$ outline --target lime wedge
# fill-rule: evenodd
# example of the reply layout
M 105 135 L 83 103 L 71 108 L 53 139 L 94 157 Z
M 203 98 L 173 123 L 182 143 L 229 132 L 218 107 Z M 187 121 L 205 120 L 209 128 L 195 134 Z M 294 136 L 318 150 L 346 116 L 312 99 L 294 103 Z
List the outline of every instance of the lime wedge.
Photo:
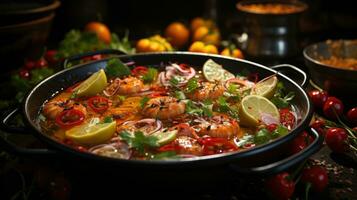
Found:
M 176 135 L 178 131 L 177 130 L 174 130 L 170 131 L 164 131 L 156 132 L 150 135 L 157 137 L 158 139 L 157 143 L 161 146 L 162 145 L 164 145 L 172 141 L 176 138 Z
M 210 82 L 221 81 L 225 81 L 231 78 L 234 78 L 235 76 L 233 74 L 222 68 L 222 66 L 215 62 L 211 59 L 210 59 L 206 61 L 203 66 L 203 74 L 206 79 Z
M 276 106 L 268 99 L 262 96 L 256 95 L 247 95 L 242 99 L 239 111 L 239 117 L 241 126 L 242 125 L 251 127 L 259 125 L 261 121 L 261 117 L 264 115 L 269 115 L 279 121 L 280 117 L 279 112 Z
M 98 124 L 90 126 L 89 124 L 86 124 L 79 126 L 74 127 L 70 129 L 65 132 L 65 136 L 69 139 L 70 139 L 77 143 L 85 145 L 93 145 L 102 143 L 108 140 L 112 137 L 116 130 L 116 123 L 114 120 L 113 122 L 107 123 Z
M 103 69 L 100 69 L 99 71 L 93 74 L 74 89 L 77 93 L 78 98 L 79 97 L 86 96 L 92 96 L 103 91 L 107 84 L 107 78 L 105 73 Z
M 268 77 L 264 79 L 263 79 L 256 84 L 253 88 L 251 92 L 251 94 L 259 95 L 265 97 L 269 99 L 274 96 L 275 91 L 278 81 L 277 77 L 275 75 L 273 76 Z

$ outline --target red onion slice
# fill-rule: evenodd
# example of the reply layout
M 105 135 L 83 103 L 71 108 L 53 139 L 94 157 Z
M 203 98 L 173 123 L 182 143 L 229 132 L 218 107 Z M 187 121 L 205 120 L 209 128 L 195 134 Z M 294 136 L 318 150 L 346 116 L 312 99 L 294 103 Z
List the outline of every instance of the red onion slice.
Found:
M 163 125 L 161 121 L 156 119 L 151 118 L 147 118 L 137 121 L 128 121 L 123 123 L 123 126 L 127 126 L 130 127 L 131 131 L 135 131 L 139 130 L 143 132 L 145 135 L 149 135 L 162 129 Z M 140 124 L 143 124 L 138 127 L 136 126 Z M 149 128 L 154 127 L 151 129 Z M 150 131 L 147 131 L 148 130 Z
M 89 153 L 90 152 L 94 154 L 108 157 L 124 159 L 129 159 L 131 155 L 131 152 L 128 145 L 126 143 L 120 142 L 114 142 L 116 143 L 106 144 L 101 144 L 93 147 L 89 149 Z
M 273 124 L 277 124 L 281 123 L 279 121 L 279 119 L 275 118 L 271 115 L 267 113 L 261 113 L 260 116 L 262 122 L 267 125 Z

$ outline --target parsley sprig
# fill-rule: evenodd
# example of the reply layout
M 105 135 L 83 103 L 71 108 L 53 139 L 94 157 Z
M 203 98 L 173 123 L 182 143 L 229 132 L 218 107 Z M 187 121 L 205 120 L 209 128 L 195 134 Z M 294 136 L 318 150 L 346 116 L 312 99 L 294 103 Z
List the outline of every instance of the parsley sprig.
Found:
M 295 97 L 295 93 L 293 92 L 289 92 L 286 94 L 284 85 L 282 82 L 278 82 L 276 91 L 274 95 L 271 100 L 271 102 L 275 104 L 278 108 L 285 108 L 290 106 L 290 104 L 291 100 Z
M 158 70 L 154 68 L 150 67 L 149 66 L 147 73 L 142 76 L 142 78 L 145 84 L 146 83 L 151 83 L 156 79 L 158 72 Z
M 135 131 L 134 134 L 131 133 L 127 131 L 122 131 L 121 133 L 120 131 L 120 136 L 123 140 L 127 142 L 130 147 L 136 149 L 139 153 L 143 154 L 146 147 L 147 148 L 153 147 L 157 147 L 159 146 L 158 141 L 159 140 L 157 137 L 153 136 L 146 136 L 140 131 Z
M 117 58 L 113 58 L 108 61 L 106 69 L 106 74 L 113 77 L 117 77 L 121 78 L 127 76 L 131 74 L 131 71 L 128 66 L 127 66 Z

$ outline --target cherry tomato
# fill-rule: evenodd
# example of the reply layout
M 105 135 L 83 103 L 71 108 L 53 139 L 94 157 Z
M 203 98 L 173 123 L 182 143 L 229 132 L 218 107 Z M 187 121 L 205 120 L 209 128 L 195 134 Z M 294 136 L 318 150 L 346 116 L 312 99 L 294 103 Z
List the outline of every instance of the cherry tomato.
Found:
M 316 120 L 309 126 L 315 129 L 319 134 L 319 135 L 324 136 L 325 134 L 324 125 L 325 127 L 325 121 L 318 119 Z
M 40 60 L 35 61 L 35 67 L 38 68 L 43 68 L 47 66 L 48 66 L 48 65 L 47 61 L 43 58 L 38 59 Z
M 33 69 L 34 67 L 35 69 L 35 62 L 31 60 L 26 60 L 24 64 L 24 67 L 29 70 Z
M 288 173 L 284 172 L 282 173 L 281 173 L 269 178 L 265 183 L 267 189 L 270 194 L 275 199 L 282 200 L 286 200 L 290 198 L 293 194 L 295 189 L 295 183 L 291 179 Z
M 347 118 L 349 121 L 350 122 L 355 125 L 357 124 L 357 107 L 353 107 L 355 108 L 350 109 L 347 114 Z
M 346 130 L 342 128 L 329 128 L 326 133 L 325 138 L 326 143 L 333 152 L 339 153 L 343 153 L 347 151 L 348 147 L 347 140 L 348 136 Z
M 313 138 L 305 131 L 304 131 L 295 138 L 292 141 L 290 147 L 290 152 L 293 154 L 295 154 L 301 151 L 307 147 L 313 140 Z
M 138 66 L 133 69 L 131 71 L 134 76 L 141 76 L 147 73 L 148 69 L 147 67 L 142 66 Z
M 323 91 L 316 90 L 312 90 L 311 92 L 310 90 L 308 94 L 310 98 L 313 103 L 313 105 L 317 108 L 322 108 L 328 97 L 328 96 L 327 92 Z
M 337 119 L 336 113 L 339 117 L 340 116 L 343 114 L 344 106 L 343 104 L 338 98 L 334 97 L 328 97 L 328 98 L 325 103 L 323 107 L 323 112 L 325 116 L 331 119 Z
M 281 124 L 288 128 L 290 130 L 294 127 L 295 123 L 295 116 L 291 113 L 289 109 L 285 108 L 284 109 L 280 109 L 279 111 L 280 115 L 280 120 Z
M 109 99 L 108 99 L 104 97 L 99 96 L 95 96 L 88 99 L 88 106 L 96 112 L 98 113 L 102 113 L 108 109 L 109 107 Z
M 228 152 L 232 151 L 235 151 L 239 148 L 231 142 L 224 138 L 220 138 L 206 137 L 207 138 L 202 138 L 197 141 L 202 145 L 203 145 L 203 154 L 206 155 L 210 155 L 215 154 Z
M 56 57 L 57 51 L 55 50 L 47 50 L 44 56 L 45 58 L 48 62 L 48 63 L 53 64 L 57 63 L 58 61 Z
M 321 192 L 324 190 L 328 183 L 328 176 L 326 171 L 323 167 L 319 166 L 312 166 L 312 167 L 304 169 L 301 176 L 301 181 L 305 183 L 311 183 L 312 185 L 312 189 L 317 192 Z
M 19 72 L 19 76 L 24 79 L 29 79 L 30 77 L 30 71 L 27 69 L 21 69 Z
M 85 117 L 84 113 L 78 110 L 74 109 L 68 109 L 70 110 L 65 110 L 60 113 L 56 118 L 55 120 L 56 124 L 63 128 L 67 129 L 80 124 L 84 121 Z

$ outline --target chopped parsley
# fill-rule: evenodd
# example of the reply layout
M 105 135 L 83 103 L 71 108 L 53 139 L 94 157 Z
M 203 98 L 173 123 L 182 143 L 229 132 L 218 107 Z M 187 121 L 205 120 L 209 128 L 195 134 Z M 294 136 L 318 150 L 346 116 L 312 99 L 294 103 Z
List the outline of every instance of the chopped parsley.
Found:
M 142 78 L 145 84 L 146 83 L 151 83 L 156 79 L 158 72 L 158 70 L 154 68 L 149 67 L 147 73 L 142 76 Z
M 178 100 L 182 100 L 186 99 L 186 97 L 184 93 L 184 92 L 177 90 L 179 91 L 175 91 L 174 94 L 175 98 L 180 99 Z
M 169 81 L 171 86 L 172 86 L 176 87 L 179 83 L 179 81 L 177 77 L 173 76 Z
M 185 112 L 188 114 L 192 115 L 205 116 L 209 117 L 213 116 L 212 109 L 212 102 L 209 103 L 207 102 L 202 105 L 199 106 L 194 103 L 193 101 L 189 100 L 188 100 L 186 104 L 186 108 Z
M 226 113 L 232 117 L 236 119 L 240 118 L 238 116 L 238 110 L 231 106 L 227 103 L 226 98 L 221 96 L 222 97 L 219 97 L 217 101 L 218 105 L 218 112 L 225 113 Z
M 103 123 L 109 123 L 113 122 L 113 118 L 111 116 L 107 116 L 103 119 Z
M 123 63 L 117 58 L 113 58 L 108 61 L 106 69 L 106 74 L 113 77 L 117 77 L 121 78 L 127 76 L 131 74 L 131 71 L 128 66 L 127 66 Z
M 135 131 L 134 134 L 130 133 L 127 131 L 123 131 L 121 132 L 120 133 L 120 137 L 127 142 L 130 147 L 135 149 L 142 154 L 144 153 L 145 148 L 150 147 L 157 147 L 159 146 L 158 142 L 158 138 L 154 136 L 150 135 L 151 136 L 146 136 L 140 131 Z

